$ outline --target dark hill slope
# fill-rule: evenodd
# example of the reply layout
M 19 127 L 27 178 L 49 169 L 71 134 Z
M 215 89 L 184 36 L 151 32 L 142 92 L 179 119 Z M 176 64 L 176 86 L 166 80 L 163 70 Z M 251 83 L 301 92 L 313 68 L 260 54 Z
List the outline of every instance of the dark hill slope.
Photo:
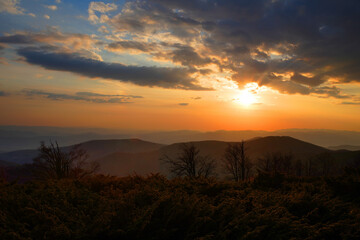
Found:
M 82 143 L 78 145 L 87 152 L 89 156 L 89 160 L 93 160 L 116 152 L 137 153 L 158 150 L 165 145 L 145 141 L 138 139 L 115 139 L 111 140 L 95 140 Z M 19 164 L 30 163 L 32 162 L 32 159 L 38 155 L 38 150 L 34 149 L 35 150 L 23 150 L 15 151 L 4 153 L 0 153 L 0 160 Z M 74 145 L 70 146 L 61 148 L 65 150 L 70 150 Z

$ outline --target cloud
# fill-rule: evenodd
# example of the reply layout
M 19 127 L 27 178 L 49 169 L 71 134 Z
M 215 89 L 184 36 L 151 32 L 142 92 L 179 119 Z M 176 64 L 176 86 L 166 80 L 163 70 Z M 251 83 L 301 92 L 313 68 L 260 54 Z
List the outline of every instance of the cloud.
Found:
M 61 2 L 61 0 L 55 0 L 56 3 L 60 4 Z
M 0 90 L 0 97 L 7 96 L 8 94 L 3 91 Z
M 50 19 L 50 16 L 45 14 L 45 15 L 42 16 L 46 19 Z
M 304 1 L 298 0 L 208 0 L 181 1 L 177 0 L 138 0 L 126 1 L 118 12 L 115 3 L 91 2 L 88 8 L 88 20 L 93 23 L 105 23 L 98 30 L 103 33 L 115 33 L 107 36 L 102 46 L 93 37 L 85 35 L 65 34 L 56 31 L 26 34 L 20 33 L 0 37 L 0 42 L 12 44 L 46 44 L 57 48 L 51 49 L 32 48 L 33 50 L 20 49 L 19 54 L 25 56 L 26 61 L 50 69 L 71 72 L 90 77 L 100 77 L 133 83 L 141 86 L 203 90 L 196 82 L 197 76 L 208 74 L 208 79 L 216 81 L 220 77 L 231 80 L 242 86 L 250 82 L 255 82 L 262 86 L 267 86 L 286 94 L 295 94 L 314 95 L 319 97 L 348 98 L 353 97 L 341 93 L 340 89 L 333 82 L 341 83 L 360 82 L 360 32 L 354 30 L 360 28 L 360 16 L 357 11 L 360 7 L 360 1 L 356 0 L 341 1 L 335 0 Z M 128 66 L 123 64 L 102 62 L 99 47 L 109 51 L 130 54 L 146 53 L 154 61 L 168 61 L 183 67 L 175 68 Z M 18 1 L 9 1 L 16 6 Z M 65 61 L 78 65 L 72 66 Z
M 132 83 L 140 86 L 168 88 L 192 90 L 210 90 L 197 85 L 197 84 L 195 79 L 190 76 L 192 72 L 191 70 L 184 68 L 147 67 L 143 66 L 129 66 L 118 63 L 108 63 L 80 56 L 75 53 L 70 54 L 66 53 L 58 53 L 50 50 L 53 49 L 28 47 L 29 48 L 22 48 L 17 51 L 18 55 L 24 57 L 25 61 L 31 64 L 42 66 L 44 68 L 52 70 L 71 72 L 84 76 L 92 78 L 100 77 L 101 78 L 109 79 Z
M 102 33 L 109 33 L 109 31 L 106 26 L 102 26 L 98 28 L 98 31 Z
M 192 47 L 186 46 L 179 46 L 177 49 L 172 52 L 172 58 L 174 62 L 179 62 L 183 65 L 186 66 L 200 66 L 208 64 L 212 62 L 211 59 L 202 57 L 197 53 L 195 51 Z
M 349 105 L 360 105 L 360 102 L 343 102 L 340 104 Z
M 326 81 L 323 77 L 319 76 L 311 77 L 307 77 L 298 73 L 296 73 L 291 77 L 291 81 L 293 81 L 302 84 L 310 86 L 317 86 L 325 82 Z
M 188 106 L 190 104 L 188 103 L 178 103 L 178 105 L 183 106 Z
M 17 0 L 1 0 L 0 3 L 0 12 L 6 12 L 12 14 L 18 15 L 22 15 L 25 14 L 25 10 L 18 5 L 19 3 L 19 1 Z
M 105 13 L 116 10 L 117 9 L 117 5 L 113 3 L 110 3 L 106 4 L 103 2 L 92 2 L 89 4 L 88 13 L 89 15 L 88 20 L 93 23 L 95 24 L 101 22 L 99 23 L 103 23 L 105 22 L 109 19 L 107 15 Z M 97 16 L 96 13 L 97 12 L 101 13 L 100 17 Z
M 129 41 L 119 41 L 110 43 L 106 48 L 107 50 L 111 51 L 115 51 L 121 52 L 129 50 L 135 50 L 141 52 L 149 52 L 153 51 L 158 50 L 157 44 L 155 43 L 148 43 L 136 41 L 127 40 Z
M 49 99 L 58 101 L 67 100 L 82 101 L 96 103 L 134 103 L 129 100 L 134 98 L 132 95 L 107 95 L 89 92 L 77 93 L 75 95 L 60 93 L 47 92 L 45 91 L 34 89 L 25 89 L 22 91 L 26 96 L 30 97 L 35 96 L 41 96 Z M 135 98 L 141 98 L 141 96 L 136 96 Z
M 77 92 L 76 94 L 77 96 L 94 97 L 116 97 L 133 98 L 143 98 L 142 96 L 134 95 L 128 95 L 114 94 L 108 95 L 110 94 L 102 94 L 90 92 Z
M 241 85 L 251 82 L 256 82 L 260 85 L 266 85 L 285 93 L 312 94 L 340 98 L 345 96 L 340 93 L 335 93 L 329 89 L 325 90 L 320 88 L 332 85 L 332 78 L 341 83 L 360 82 L 360 44 L 360 32 L 353 29 L 360 29 L 360 16 L 357 11 L 360 7 L 360 1 L 356 0 L 343 1 L 331 0 L 306 1 L 294 0 L 261 0 L 257 1 L 239 0 L 217 0 L 209 1 L 197 0 L 191 1 L 169 0 L 127 1 L 126 2 L 120 13 L 111 18 L 107 22 L 114 30 L 127 34 L 125 39 L 110 44 L 108 49 L 122 51 L 135 49 L 159 57 L 193 68 L 205 68 L 210 64 L 215 64 L 219 66 L 218 73 L 229 73 L 231 79 Z M 155 46 L 134 43 L 135 39 L 145 39 Z M 163 46 L 163 53 L 160 57 L 157 48 Z M 176 48 L 175 43 L 180 44 Z M 274 74 L 279 77 L 274 78 Z
M 64 33 L 60 32 L 57 28 L 48 28 L 46 31 L 34 33 L 28 32 L 17 32 L 11 35 L 0 36 L 0 43 L 11 44 L 22 44 L 33 45 L 44 44 L 48 46 L 52 46 L 57 48 L 61 48 L 63 52 L 76 52 L 86 57 L 97 59 L 101 60 L 101 58 L 96 52 L 98 49 L 96 45 L 98 41 L 90 36 L 85 34 L 69 33 Z
M 203 66 L 212 63 L 219 64 L 218 61 L 211 59 L 207 57 L 200 56 L 200 54 L 196 52 L 194 48 L 189 46 L 177 43 L 178 44 L 171 44 L 164 42 L 154 43 L 156 42 L 145 42 L 130 40 L 125 40 L 121 41 L 113 42 L 106 46 L 106 50 L 121 53 L 125 52 L 138 53 L 147 53 L 157 58 L 163 59 L 171 61 L 175 63 L 179 63 L 183 66 L 185 66 L 193 68 L 197 66 Z
M 45 5 L 43 6 L 51 10 L 56 11 L 57 10 L 57 6 L 55 5 Z

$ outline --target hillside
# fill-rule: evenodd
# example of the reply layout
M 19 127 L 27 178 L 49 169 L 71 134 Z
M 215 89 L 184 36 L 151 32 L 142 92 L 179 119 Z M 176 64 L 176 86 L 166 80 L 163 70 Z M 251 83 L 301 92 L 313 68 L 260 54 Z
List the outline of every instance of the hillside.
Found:
M 162 147 L 163 145 L 155 143 L 145 141 L 138 139 L 115 139 L 111 140 L 95 140 L 82 143 L 78 145 L 87 152 L 89 156 L 89 160 L 94 160 L 98 158 L 103 157 L 110 154 L 118 152 L 137 153 L 156 150 Z M 20 164 L 31 163 L 33 158 L 34 158 L 39 154 L 37 149 L 32 150 L 23 150 L 15 151 L 4 153 L 0 153 L 0 160 Z M 64 147 L 61 149 L 67 150 L 71 149 L 74 145 L 70 146 Z
M 134 172 L 148 174 L 158 172 L 167 173 L 166 168 L 163 164 L 160 159 L 162 156 L 166 155 L 172 158 L 176 158 L 181 150 L 180 150 L 182 143 L 177 143 L 166 146 L 164 146 L 158 150 L 140 153 L 134 153 L 130 154 L 121 152 L 113 153 L 104 157 L 95 159 L 100 163 L 102 173 L 120 176 L 124 176 L 123 173 L 132 173 Z M 256 138 L 246 142 L 246 147 L 248 155 L 253 162 L 256 162 L 257 158 L 269 153 L 275 152 L 286 153 L 292 153 L 295 159 L 300 159 L 304 160 L 309 157 L 311 157 L 323 152 L 331 152 L 330 150 L 308 143 L 289 137 L 281 137 L 271 136 L 273 137 Z M 200 154 L 210 156 L 217 161 L 218 171 L 221 171 L 221 160 L 229 142 L 217 141 L 200 141 L 198 142 L 190 142 L 193 144 L 200 150 Z
M 255 159 L 267 153 L 275 152 L 286 153 L 291 153 L 297 158 L 301 159 L 321 153 L 329 150 L 291 137 L 283 136 L 270 136 L 261 138 L 261 137 L 246 141 L 245 146 L 250 158 Z M 204 155 L 209 155 L 216 158 L 220 158 L 224 155 L 225 150 L 229 143 L 233 143 L 235 142 L 212 141 L 200 141 L 198 142 L 192 142 L 195 146 L 199 148 L 200 152 Z M 177 143 L 161 148 L 160 150 L 162 154 L 166 154 L 174 156 L 178 153 L 181 143 Z
M 117 176 L 125 176 L 135 174 L 144 175 L 148 175 L 148 174 L 160 172 L 160 162 L 158 161 L 159 157 L 159 151 L 149 151 L 151 152 L 128 153 L 124 152 L 120 152 L 112 153 L 106 156 L 96 159 L 95 161 L 99 162 L 100 166 L 100 172 L 106 174 Z

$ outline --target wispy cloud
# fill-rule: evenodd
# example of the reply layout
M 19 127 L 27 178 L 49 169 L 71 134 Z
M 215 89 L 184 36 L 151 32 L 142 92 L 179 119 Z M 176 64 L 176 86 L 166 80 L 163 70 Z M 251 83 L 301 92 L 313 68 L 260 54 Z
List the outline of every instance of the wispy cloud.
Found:
M 113 94 L 115 95 L 107 94 L 102 94 L 90 92 L 80 92 L 73 94 L 57 93 L 44 91 L 36 89 L 25 89 L 22 91 L 26 96 L 30 97 L 35 96 L 40 96 L 53 100 L 67 100 L 82 101 L 96 103 L 121 103 L 119 104 L 127 103 L 134 103 L 130 100 L 132 99 L 137 98 L 142 98 L 142 96 L 125 95 L 121 95 Z
M 55 5 L 45 5 L 43 6 L 53 11 L 56 11 L 57 10 L 57 6 Z

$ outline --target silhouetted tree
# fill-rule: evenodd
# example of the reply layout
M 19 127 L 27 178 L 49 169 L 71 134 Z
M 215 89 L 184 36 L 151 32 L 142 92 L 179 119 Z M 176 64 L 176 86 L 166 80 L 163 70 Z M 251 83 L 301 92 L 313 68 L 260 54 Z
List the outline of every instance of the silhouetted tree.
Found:
M 300 176 L 298 177 L 302 176 L 303 165 L 301 160 L 299 158 L 295 163 L 294 169 L 295 167 L 295 172 L 296 176 Z
M 324 176 L 327 176 L 332 173 L 334 166 L 334 160 L 330 153 L 326 152 L 322 153 L 321 153 L 316 156 L 316 159 L 320 168 L 321 173 L 320 174 Z
M 232 175 L 233 179 L 236 181 L 244 180 L 247 178 L 252 167 L 252 165 L 246 153 L 245 144 L 244 140 L 243 141 L 239 143 L 229 144 L 226 149 L 225 152 L 223 159 L 224 167 L 227 172 Z
M 305 171 L 307 172 L 305 172 L 307 176 L 312 176 L 313 174 L 314 168 L 313 164 L 314 166 L 314 162 L 312 158 L 310 158 L 306 160 L 305 165 Z
M 187 144 L 185 143 L 180 146 L 181 151 L 177 158 L 172 158 L 167 155 L 164 155 L 161 160 L 169 166 L 170 172 L 176 176 L 186 176 L 191 178 L 202 177 L 208 177 L 214 174 L 215 166 L 215 161 L 209 156 L 200 156 L 200 150 L 192 144 Z
M 289 153 L 285 154 L 282 155 L 282 171 L 288 175 L 289 175 L 292 169 L 293 161 L 294 156 L 293 155 L 290 151 Z
M 81 149 L 79 145 L 74 146 L 70 151 L 63 150 L 59 147 L 57 142 L 53 143 L 52 141 L 48 146 L 43 142 L 41 142 L 41 146 L 39 148 L 39 155 L 33 161 L 34 169 L 34 173 L 37 178 L 46 179 L 78 178 L 93 174 L 99 169 L 99 164 L 95 162 L 91 162 L 87 161 L 88 156 L 85 150 Z
M 247 159 L 245 163 L 246 174 L 245 178 L 248 179 L 250 178 L 250 173 L 254 165 L 250 160 L 251 159 Z
M 258 158 L 257 165 L 258 169 L 264 172 L 265 172 L 269 173 L 272 169 L 271 160 L 272 158 L 270 153 L 268 153 L 263 156 Z
M 292 166 L 293 157 L 292 153 L 284 154 L 283 154 L 279 152 L 274 152 L 272 153 L 267 153 L 262 157 L 258 158 L 258 169 L 264 172 L 270 173 L 277 174 L 277 173 L 290 174 L 290 173 Z

